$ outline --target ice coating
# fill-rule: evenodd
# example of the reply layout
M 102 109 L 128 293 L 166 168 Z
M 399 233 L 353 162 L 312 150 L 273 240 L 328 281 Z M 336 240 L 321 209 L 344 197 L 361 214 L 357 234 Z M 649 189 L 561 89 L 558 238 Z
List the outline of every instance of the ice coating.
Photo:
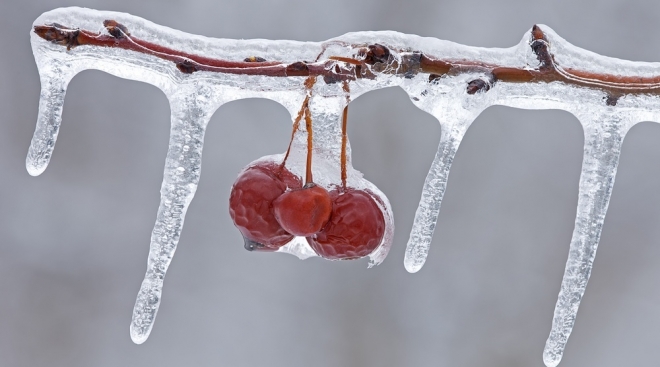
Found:
M 446 41 L 392 32 L 353 32 L 325 42 L 310 42 L 212 39 L 176 31 L 127 14 L 78 8 L 63 8 L 44 13 L 33 24 L 64 29 L 63 38 L 50 43 L 41 36 L 53 37 L 53 33 L 29 33 L 42 84 L 36 129 L 25 164 L 30 175 L 40 175 L 49 163 L 60 127 L 63 102 L 69 80 L 83 70 L 98 69 L 123 78 L 141 81 L 157 86 L 167 95 L 172 111 L 170 144 L 166 161 L 157 220 L 152 233 L 147 271 L 138 296 L 131 324 L 131 338 L 137 343 L 144 342 L 151 331 L 161 298 L 163 281 L 178 242 L 188 206 L 194 196 L 201 173 L 201 158 L 205 128 L 214 111 L 224 103 L 241 98 L 260 97 L 282 103 L 295 118 L 306 95 L 311 95 L 309 106 L 314 122 L 314 181 L 327 188 L 340 183 L 341 115 L 348 98 L 340 80 L 350 84 L 349 100 L 380 87 L 401 86 L 416 106 L 437 118 L 442 130 L 439 146 L 425 182 L 403 262 L 409 272 L 419 271 L 427 258 L 452 162 L 464 135 L 475 118 L 491 104 L 528 109 L 563 109 L 576 115 L 584 127 L 585 145 L 575 228 L 551 330 L 543 356 L 546 366 L 556 366 L 560 361 L 590 275 L 615 176 L 622 142 L 628 129 L 639 121 L 659 121 L 660 65 L 607 58 L 571 45 L 545 26 L 533 27 L 516 46 L 506 49 L 490 49 L 465 46 Z M 391 207 L 384 194 L 351 166 L 348 146 L 347 186 L 370 190 L 377 198 L 387 222 L 384 240 L 370 258 L 370 266 L 381 263 L 391 247 L 394 227 Z M 305 158 L 305 130 L 302 126 L 293 142 L 287 168 L 302 177 Z M 307 243 L 298 237 L 279 250 L 303 259 L 315 255 Z M 243 59 L 260 57 L 272 63 L 259 72 L 243 73 Z M 77 44 L 77 29 L 99 34 L 105 45 Z M 123 49 L 115 45 L 134 38 L 163 47 L 159 52 L 134 43 Z M 308 91 L 301 70 L 316 74 L 316 84 Z M 230 67 L 210 66 L 212 60 L 225 60 L 237 64 Z M 114 20 L 126 28 L 105 28 L 105 20 Z M 368 46 L 378 51 L 367 57 L 359 52 Z M 178 50 L 183 56 L 168 55 L 167 50 Z M 263 158 L 281 161 L 282 154 Z

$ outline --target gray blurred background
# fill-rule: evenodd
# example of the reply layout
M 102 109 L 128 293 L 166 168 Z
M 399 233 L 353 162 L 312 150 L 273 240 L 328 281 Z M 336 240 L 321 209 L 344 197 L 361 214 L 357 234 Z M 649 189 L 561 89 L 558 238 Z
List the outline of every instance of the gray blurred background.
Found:
M 28 38 L 33 20 L 44 11 L 71 5 L 128 12 L 172 28 L 213 37 L 321 40 L 358 30 L 396 30 L 478 46 L 508 47 L 517 43 L 534 23 L 545 23 L 574 44 L 605 55 L 634 60 L 660 61 L 659 3 L 651 1 L 489 1 L 296 1 L 208 0 L 20 1 L 1 0 L 0 5 L 0 232 L 0 366 L 320 366 L 542 366 L 541 354 L 550 326 L 574 222 L 583 139 L 580 123 L 565 111 L 526 111 L 494 106 L 484 112 L 471 127 L 455 161 L 429 258 L 421 272 L 409 275 L 402 266 L 404 250 L 423 182 L 439 139 L 440 127 L 433 118 L 414 107 L 400 88 L 372 92 L 352 102 L 349 115 L 354 164 L 391 199 L 397 230 L 393 249 L 384 264 L 367 271 L 366 261 L 332 262 L 316 259 L 301 261 L 289 255 L 248 253 L 228 215 L 228 192 L 238 171 L 251 160 L 286 149 L 290 120 L 284 108 L 268 100 L 243 100 L 220 107 L 208 129 L 201 182 L 188 214 L 178 250 L 167 277 L 162 305 L 151 338 L 140 347 L 131 343 L 128 328 L 135 297 L 145 271 L 150 234 L 155 219 L 169 130 L 169 107 L 163 94 L 154 87 L 87 70 L 72 80 L 65 104 L 62 131 L 49 169 L 39 178 L 29 177 L 23 164 L 36 120 L 40 85 Z M 660 126 L 646 121 L 633 128 L 627 137 L 595 267 L 562 366 L 647 366 L 657 364 L 660 288 L 655 280 L 660 277 L 660 169 Z

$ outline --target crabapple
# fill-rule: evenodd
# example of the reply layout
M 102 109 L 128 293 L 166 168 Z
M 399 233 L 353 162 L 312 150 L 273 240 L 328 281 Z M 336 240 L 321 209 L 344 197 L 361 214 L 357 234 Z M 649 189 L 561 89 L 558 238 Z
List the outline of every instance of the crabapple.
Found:
M 275 217 L 282 227 L 288 232 L 296 236 L 310 236 L 320 231 L 329 220 L 332 210 L 332 201 L 327 190 L 313 183 L 308 183 L 302 189 L 298 189 L 286 192 L 277 198 L 273 203 L 274 213 Z
M 332 213 L 326 226 L 317 234 L 307 237 L 307 241 L 317 254 L 325 259 L 337 260 L 354 259 L 366 256 L 373 252 L 381 243 L 385 230 L 385 220 L 382 212 L 372 195 L 366 191 L 349 188 L 340 190 L 336 189 L 329 192 L 332 202 Z
M 232 220 L 243 236 L 245 241 L 245 248 L 250 251 L 254 250 L 275 251 L 295 237 L 281 227 L 273 214 L 273 201 L 283 194 L 288 189 L 299 189 L 302 185 L 300 179 L 285 168 L 274 162 L 260 162 L 243 170 L 232 187 L 229 200 L 229 210 Z

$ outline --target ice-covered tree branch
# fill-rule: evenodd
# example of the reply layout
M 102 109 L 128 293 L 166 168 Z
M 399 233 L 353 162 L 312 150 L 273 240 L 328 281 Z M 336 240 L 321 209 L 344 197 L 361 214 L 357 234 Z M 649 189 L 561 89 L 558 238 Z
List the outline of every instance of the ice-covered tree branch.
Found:
M 268 55 L 248 57 L 241 61 L 217 59 L 189 53 L 133 37 L 127 27 L 114 20 L 104 20 L 107 34 L 81 29 L 75 29 L 55 23 L 34 26 L 34 33 L 46 40 L 70 49 L 83 45 L 124 49 L 157 57 L 174 63 L 179 71 L 188 74 L 200 71 L 242 75 L 255 75 L 272 77 L 321 76 L 327 84 L 342 81 L 354 81 L 358 79 L 374 79 L 379 73 L 401 76 L 409 78 L 418 73 L 429 74 L 429 81 L 447 75 L 453 76 L 478 72 L 486 74 L 487 78 L 469 81 L 467 87 L 468 94 L 489 90 L 494 83 L 543 83 L 560 82 L 578 87 L 599 89 L 607 93 L 606 104 L 615 106 L 617 99 L 626 94 L 660 94 L 660 76 L 624 76 L 595 72 L 587 70 L 565 69 L 558 65 L 549 49 L 549 44 L 540 26 L 532 27 L 529 46 L 536 55 L 539 63 L 535 68 L 517 68 L 483 63 L 477 59 L 452 60 L 415 51 L 392 50 L 381 44 L 360 45 L 352 44 L 344 45 L 355 50 L 353 57 L 329 56 L 325 60 L 317 61 L 324 53 L 320 53 L 315 61 L 303 60 L 287 63 L 267 60 Z
M 179 32 L 127 14 L 66 7 L 43 14 L 34 22 L 31 41 L 42 83 L 38 121 L 26 162 L 30 175 L 42 174 L 48 164 L 59 132 L 63 102 L 68 82 L 81 70 L 98 69 L 120 77 L 147 82 L 163 90 L 171 104 L 171 134 L 157 219 L 152 234 L 147 272 L 134 309 L 130 335 L 137 344 L 145 341 L 151 331 L 160 302 L 164 277 L 176 249 L 186 213 L 200 178 L 202 150 L 206 126 L 215 110 L 228 101 L 254 97 L 273 99 L 286 107 L 292 115 L 295 126 L 288 154 L 265 157 L 257 163 L 281 165 L 295 176 L 311 178 L 313 162 L 314 183 L 326 188 L 339 187 L 363 190 L 375 196 L 386 223 L 382 241 L 369 256 L 373 266 L 383 261 L 391 247 L 393 228 L 392 210 L 384 194 L 350 165 L 350 145 L 346 137 L 346 107 L 350 101 L 367 92 L 396 85 L 404 89 L 416 106 L 437 118 L 442 128 L 440 143 L 425 182 L 403 262 L 409 272 L 418 272 L 426 260 L 453 159 L 468 128 L 477 116 L 490 105 L 501 105 L 529 109 L 563 109 L 577 116 L 584 128 L 585 144 L 576 221 L 563 280 L 544 357 L 547 366 L 556 366 L 560 361 L 590 275 L 615 178 L 622 142 L 629 128 L 645 120 L 660 121 L 660 63 L 631 62 L 601 56 L 573 46 L 543 25 L 533 27 L 516 46 L 506 49 L 490 49 L 464 46 L 446 41 L 392 32 L 354 32 L 323 42 L 212 39 Z M 304 258 L 320 254 L 299 235 L 278 250 Z M 306 124 L 298 124 L 304 114 Z

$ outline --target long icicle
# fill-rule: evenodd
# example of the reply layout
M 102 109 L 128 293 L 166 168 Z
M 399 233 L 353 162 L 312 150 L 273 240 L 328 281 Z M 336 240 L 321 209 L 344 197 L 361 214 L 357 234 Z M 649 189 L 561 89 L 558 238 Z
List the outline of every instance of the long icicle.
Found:
M 605 217 L 613 187 L 623 140 L 626 133 L 631 125 L 628 120 L 612 114 L 605 109 L 601 111 L 593 111 L 580 117 L 584 129 L 585 143 L 581 177 L 580 178 L 577 214 L 564 275 L 554 313 L 551 331 L 543 353 L 544 364 L 549 367 L 557 366 L 562 358 L 565 346 L 573 328 L 579 306 L 589 280 Z
M 206 126 L 214 110 L 207 105 L 208 96 L 204 95 L 206 88 L 198 88 L 182 92 L 189 94 L 175 96 L 177 103 L 171 103 L 172 116 L 170 142 L 165 167 L 164 178 L 161 189 L 161 201 L 158 211 L 156 223 L 152 232 L 147 271 L 138 294 L 130 327 L 130 334 L 133 341 L 139 345 L 149 337 L 160 303 L 164 278 L 177 246 L 183 225 L 187 209 L 196 191 L 200 176 L 202 148 Z

